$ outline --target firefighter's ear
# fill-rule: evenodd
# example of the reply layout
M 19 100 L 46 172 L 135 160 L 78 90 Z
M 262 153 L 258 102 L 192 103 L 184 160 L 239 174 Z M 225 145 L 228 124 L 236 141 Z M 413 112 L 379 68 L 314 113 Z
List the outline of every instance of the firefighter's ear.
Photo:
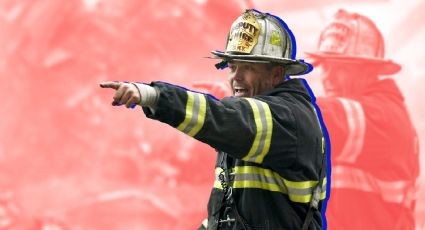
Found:
M 284 75 L 285 71 L 284 72 L 284 67 L 280 66 L 274 66 L 272 70 L 272 77 L 273 85 L 275 86 L 281 83 L 284 79 Z

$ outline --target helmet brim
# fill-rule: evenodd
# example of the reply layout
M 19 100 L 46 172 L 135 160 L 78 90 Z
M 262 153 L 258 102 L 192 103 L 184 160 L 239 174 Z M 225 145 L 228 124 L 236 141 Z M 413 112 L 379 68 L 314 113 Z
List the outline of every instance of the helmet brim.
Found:
M 396 73 L 401 70 L 401 65 L 392 61 L 393 60 L 388 60 L 376 58 L 357 56 L 344 55 L 332 53 L 320 52 L 313 53 L 311 52 L 304 52 L 313 59 L 313 65 L 320 65 L 324 61 L 334 62 L 347 63 L 366 64 L 375 66 L 379 72 L 380 75 L 391 75 Z
M 243 62 L 262 63 L 271 63 L 278 64 L 282 65 L 285 69 L 285 74 L 294 76 L 295 75 L 302 75 L 307 73 L 312 70 L 312 66 L 308 63 L 307 63 L 302 60 L 296 60 L 284 58 L 274 57 L 261 55 L 239 54 L 234 54 L 226 53 L 222 51 L 215 50 L 210 52 L 215 55 L 209 58 L 217 59 L 221 59 L 225 61 L 239 61 Z

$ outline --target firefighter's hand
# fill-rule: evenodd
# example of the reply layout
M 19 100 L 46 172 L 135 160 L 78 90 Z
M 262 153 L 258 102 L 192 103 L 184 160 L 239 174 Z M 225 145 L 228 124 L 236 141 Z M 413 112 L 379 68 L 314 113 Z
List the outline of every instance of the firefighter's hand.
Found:
M 112 82 L 108 81 L 110 82 L 104 82 L 100 83 L 100 87 L 105 88 L 111 88 L 115 90 L 116 90 L 114 97 L 113 95 L 113 100 L 112 105 L 115 106 L 120 105 L 124 105 L 128 108 L 132 107 L 133 109 L 135 105 L 136 105 L 140 103 L 141 99 L 140 94 L 137 87 L 134 85 L 130 83 L 118 82 Z
M 193 83 L 192 86 L 198 89 L 199 89 L 205 93 L 211 94 L 220 99 L 221 99 L 227 96 L 232 96 L 231 91 L 229 87 L 226 83 L 222 82 L 201 81 L 200 81 Z

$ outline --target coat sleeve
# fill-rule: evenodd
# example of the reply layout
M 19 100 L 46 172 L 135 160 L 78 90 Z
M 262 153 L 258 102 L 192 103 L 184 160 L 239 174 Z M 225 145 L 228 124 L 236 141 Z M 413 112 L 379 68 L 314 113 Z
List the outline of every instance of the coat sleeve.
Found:
M 294 117 L 288 106 L 272 97 L 265 96 L 250 98 L 227 97 L 220 101 L 208 95 L 190 91 L 180 87 L 157 82 L 151 84 L 158 88 L 160 92 L 157 107 L 154 113 L 149 109 L 143 108 L 147 117 L 161 121 L 217 149 L 243 160 L 261 164 L 266 160 L 270 163 L 278 160 L 282 167 L 282 162 L 289 163 L 295 159 L 296 145 L 296 126 Z
M 317 102 L 322 112 L 323 118 L 328 128 L 331 142 L 333 159 L 339 162 L 354 163 L 359 156 L 363 148 L 366 132 L 366 122 L 368 117 L 375 116 L 374 114 L 383 114 L 378 108 L 368 107 L 368 113 L 365 113 L 365 107 L 363 101 L 360 101 L 346 98 L 332 97 L 327 98 L 318 98 Z

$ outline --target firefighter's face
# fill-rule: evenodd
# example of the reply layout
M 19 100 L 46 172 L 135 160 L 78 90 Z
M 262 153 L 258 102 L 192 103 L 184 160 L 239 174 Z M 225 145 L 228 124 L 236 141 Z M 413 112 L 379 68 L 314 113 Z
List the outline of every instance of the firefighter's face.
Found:
M 327 96 L 334 97 L 345 97 L 352 98 L 362 94 L 367 87 L 374 82 L 378 80 L 378 73 L 379 69 L 367 63 L 343 63 L 329 62 L 325 62 L 321 64 L 323 79 L 323 87 L 325 91 Z
M 361 65 L 357 65 L 338 63 L 334 63 L 326 62 L 321 65 L 322 70 L 323 82 L 323 86 L 327 96 L 336 97 L 352 97 L 358 94 L 362 89 L 364 81 L 363 81 L 365 73 L 362 73 L 361 69 L 362 67 Z
M 262 93 L 273 88 L 279 83 L 283 80 L 283 75 L 282 70 L 277 67 L 272 67 L 268 64 L 243 62 L 231 61 L 233 62 L 229 62 L 229 67 L 230 71 L 229 76 L 229 81 L 232 92 L 234 96 L 239 97 L 251 97 Z

